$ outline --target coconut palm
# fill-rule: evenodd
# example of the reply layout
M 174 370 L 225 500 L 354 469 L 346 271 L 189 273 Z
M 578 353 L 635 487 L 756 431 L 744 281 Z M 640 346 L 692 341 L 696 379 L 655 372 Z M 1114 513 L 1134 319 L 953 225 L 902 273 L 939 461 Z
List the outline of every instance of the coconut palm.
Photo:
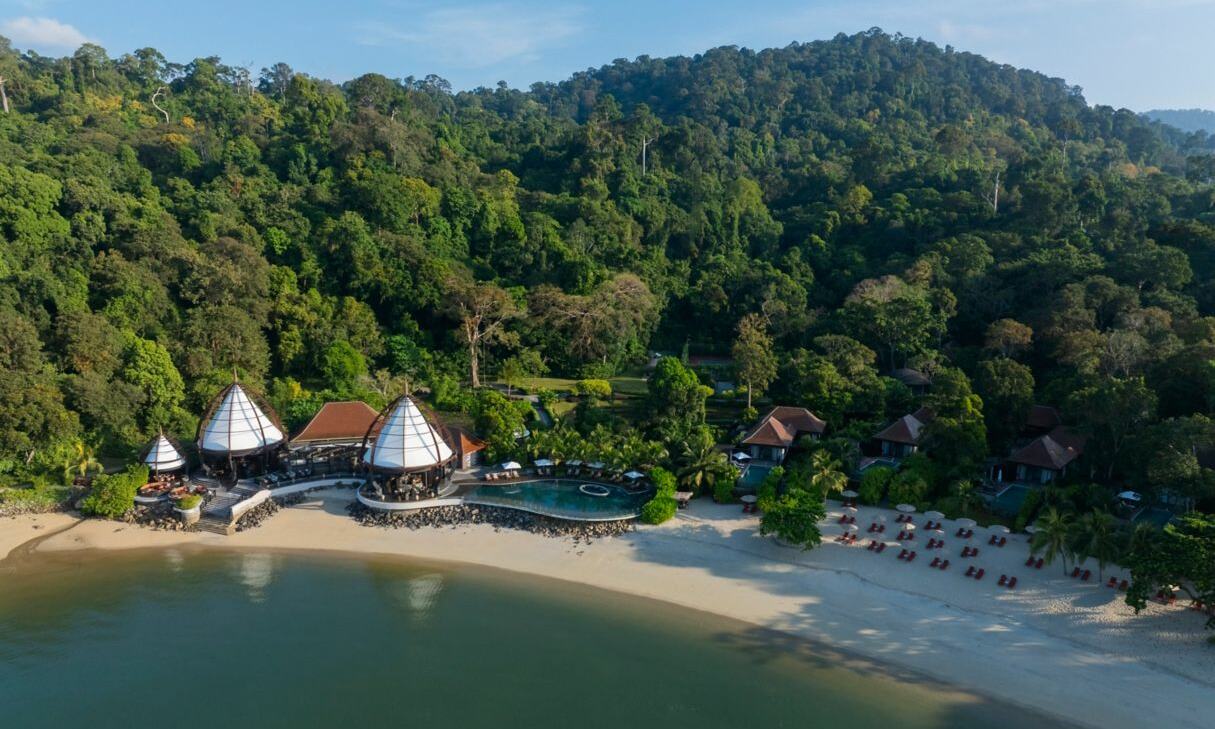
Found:
M 101 471 L 101 463 L 96 459 L 94 449 L 82 440 L 76 440 L 66 451 L 62 469 L 64 482 L 72 481 L 75 476 L 86 477 L 90 471 Z
M 1113 517 L 1104 511 L 1094 510 L 1080 518 L 1073 526 L 1073 547 L 1076 560 L 1082 562 L 1091 557 L 1096 559 L 1099 567 L 1099 579 L 1104 580 L 1104 567 L 1119 558 L 1121 551 Z
M 1064 573 L 1066 574 L 1068 556 L 1071 554 L 1072 532 L 1072 514 L 1060 513 L 1057 509 L 1051 508 L 1037 520 L 1035 533 L 1031 542 L 1031 554 L 1036 555 L 1041 554 L 1046 564 L 1052 564 L 1056 557 L 1062 557 Z
M 698 493 L 704 488 L 712 489 L 715 485 L 723 480 L 737 478 L 737 470 L 729 463 L 725 453 L 718 451 L 712 437 L 691 439 L 683 444 L 680 456 L 681 467 L 677 474 L 679 482 L 684 488 Z
M 973 482 L 965 480 L 960 480 L 954 484 L 954 492 L 960 514 L 967 517 L 975 507 L 978 506 L 980 499 Z
M 823 495 L 842 492 L 848 483 L 848 476 L 841 470 L 842 464 L 825 450 L 818 450 L 811 457 L 810 484 Z

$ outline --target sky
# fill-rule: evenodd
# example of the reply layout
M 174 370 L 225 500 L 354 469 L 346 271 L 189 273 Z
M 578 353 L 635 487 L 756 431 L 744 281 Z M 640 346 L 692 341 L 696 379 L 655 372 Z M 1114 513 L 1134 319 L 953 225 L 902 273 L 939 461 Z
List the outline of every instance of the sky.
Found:
M 695 54 L 716 46 L 775 47 L 878 27 L 984 55 L 993 60 L 1039 71 L 1082 87 L 1088 101 L 1142 111 L 1153 108 L 1215 108 L 1215 0 L 578 0 L 558 3 L 533 0 L 189 0 L 0 0 L 0 33 L 18 47 L 49 55 L 68 55 L 83 42 L 98 42 L 114 56 L 152 45 L 177 63 L 216 54 L 229 64 L 259 69 L 281 60 L 302 72 L 340 82 L 371 71 L 395 78 L 439 74 L 459 89 L 494 85 L 500 80 L 522 89 L 537 81 L 558 81 L 575 72 L 623 58 Z

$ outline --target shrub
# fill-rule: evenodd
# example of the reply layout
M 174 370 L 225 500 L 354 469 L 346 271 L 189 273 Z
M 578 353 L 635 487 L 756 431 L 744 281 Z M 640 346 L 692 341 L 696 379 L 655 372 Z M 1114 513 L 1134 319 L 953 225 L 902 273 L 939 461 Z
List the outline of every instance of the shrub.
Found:
M 664 495 L 673 496 L 676 490 L 677 482 L 675 475 L 666 469 L 662 468 L 653 468 L 650 473 L 650 477 L 651 481 L 655 487 L 658 495 Z
M 648 524 L 657 525 L 669 520 L 675 516 L 677 509 L 677 503 L 673 496 L 659 494 L 642 506 L 641 515 L 642 521 Z
M 761 511 L 767 511 L 775 502 L 777 498 L 779 485 L 784 476 L 785 472 L 783 467 L 777 466 L 771 470 L 757 489 L 757 504 Z
M 120 517 L 133 506 L 135 496 L 141 486 L 148 482 L 148 467 L 140 465 L 132 465 L 122 472 L 114 474 L 104 474 L 94 478 L 92 490 L 81 502 L 81 510 L 84 515 L 115 519 Z
M 580 396 L 599 399 L 603 400 L 608 399 L 612 396 L 612 391 L 610 383 L 606 380 L 602 379 L 584 379 L 574 383 L 574 392 Z
M 735 483 L 735 479 L 719 478 L 713 483 L 713 498 L 717 503 L 724 504 L 734 503 L 735 499 L 734 495 Z
M 888 496 L 892 503 L 905 503 L 915 505 L 919 505 L 927 495 L 928 485 L 918 474 L 910 471 L 905 471 L 896 474 L 890 481 Z
M 881 466 L 869 469 L 862 475 L 858 489 L 858 499 L 865 504 L 878 504 L 885 496 L 888 488 L 895 473 L 892 468 Z
M 176 507 L 181 510 L 186 511 L 196 508 L 201 502 L 202 496 L 195 494 L 188 494 L 177 500 Z
M 801 489 L 793 489 L 780 497 L 761 515 L 760 532 L 764 535 L 772 534 L 786 542 L 808 550 L 818 545 L 821 541 L 821 534 L 817 524 L 825 515 L 825 505 L 817 496 Z

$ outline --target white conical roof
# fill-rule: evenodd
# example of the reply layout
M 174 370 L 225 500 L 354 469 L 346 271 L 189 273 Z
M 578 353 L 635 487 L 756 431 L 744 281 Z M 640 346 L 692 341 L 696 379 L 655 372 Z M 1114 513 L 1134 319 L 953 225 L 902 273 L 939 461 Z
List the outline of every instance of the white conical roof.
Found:
M 277 444 L 284 440 L 283 434 L 266 415 L 248 396 L 240 385 L 234 383 L 228 390 L 223 400 L 215 410 L 200 438 L 199 448 L 207 452 L 240 454 L 254 451 L 266 446 Z
M 178 469 L 184 466 L 186 462 L 184 458 L 165 435 L 159 435 L 153 442 L 143 460 L 144 464 L 155 471 L 170 471 Z
M 366 464 L 381 470 L 413 470 L 437 465 L 450 459 L 453 453 L 449 445 L 427 419 L 409 396 L 401 398 L 385 420 L 373 444 L 363 453 Z

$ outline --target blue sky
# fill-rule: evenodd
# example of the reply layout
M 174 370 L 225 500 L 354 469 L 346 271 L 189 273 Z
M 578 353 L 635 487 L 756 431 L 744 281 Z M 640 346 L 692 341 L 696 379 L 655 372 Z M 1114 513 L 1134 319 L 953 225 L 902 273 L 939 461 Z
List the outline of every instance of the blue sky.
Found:
M 536 80 L 560 80 L 573 72 L 621 58 L 691 54 L 722 44 L 761 48 L 855 32 L 875 26 L 976 52 L 998 61 L 1039 70 L 1083 87 L 1088 101 L 1143 110 L 1154 107 L 1215 107 L 1215 0 L 579 0 L 562 4 L 529 0 L 347 0 L 343 2 L 307 0 L 0 0 L 0 34 L 12 38 L 14 46 L 54 56 L 69 53 L 85 39 L 99 43 L 115 56 L 142 46 L 155 46 L 176 62 L 216 54 L 232 65 L 250 65 L 255 70 L 280 60 L 310 74 L 341 81 L 371 70 L 393 77 L 439 73 L 461 89 L 503 81 L 524 87 Z

